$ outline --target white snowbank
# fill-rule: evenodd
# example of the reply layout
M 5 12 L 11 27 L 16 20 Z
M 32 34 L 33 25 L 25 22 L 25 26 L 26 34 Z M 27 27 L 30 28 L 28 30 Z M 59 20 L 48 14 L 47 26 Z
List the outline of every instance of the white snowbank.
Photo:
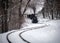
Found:
M 49 25 L 48 26 L 41 28 L 39 28 L 35 30 L 31 30 L 23 33 L 22 36 L 23 38 L 32 43 L 60 43 L 60 20 L 52 20 L 44 23 Z M 9 35 L 9 40 L 13 43 L 27 43 L 25 42 L 19 37 L 19 33 L 23 32 L 25 30 L 18 30 L 20 31 L 13 30 L 11 31 L 6 33 L 0 34 L 0 43 L 8 43 L 8 41 L 6 39 L 6 35 L 11 32 L 13 31 L 17 31 L 16 32 Z M 45 25 L 43 24 L 37 24 L 39 25 L 35 24 L 37 25 L 33 24 L 32 25 L 30 24 L 29 23 L 30 27 L 26 27 L 23 29 L 28 28 L 26 29 L 33 27 L 34 29 L 34 25 L 36 27 Z

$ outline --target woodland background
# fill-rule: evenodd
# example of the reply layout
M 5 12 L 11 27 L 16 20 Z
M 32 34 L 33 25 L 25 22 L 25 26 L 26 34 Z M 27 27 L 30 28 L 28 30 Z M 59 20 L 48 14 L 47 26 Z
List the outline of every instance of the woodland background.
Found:
M 28 7 L 32 8 L 35 13 L 35 8 L 36 10 L 35 6 L 37 3 L 36 2 L 40 0 L 31 0 L 33 1 L 29 0 L 0 0 L 0 33 L 6 32 L 10 30 L 16 29 L 20 29 L 21 27 L 21 25 L 24 21 L 24 12 L 26 11 L 27 7 Z M 52 19 L 52 20 L 56 19 L 60 19 L 60 0 L 44 0 L 44 6 L 42 10 L 37 13 L 37 15 L 41 15 L 40 14 L 44 17 L 42 18 Z M 25 7 L 23 14 L 21 12 L 21 7 Z M 38 6 L 40 2 L 41 3 L 40 1 L 38 4 Z M 43 0 L 41 0 L 41 1 L 42 1 Z M 30 3 L 30 1 L 31 1 L 31 2 Z M 29 3 L 29 4 L 28 5 L 28 3 Z M 40 5 L 41 5 L 41 4 L 40 3 Z M 38 7 L 37 6 L 37 8 L 38 8 Z

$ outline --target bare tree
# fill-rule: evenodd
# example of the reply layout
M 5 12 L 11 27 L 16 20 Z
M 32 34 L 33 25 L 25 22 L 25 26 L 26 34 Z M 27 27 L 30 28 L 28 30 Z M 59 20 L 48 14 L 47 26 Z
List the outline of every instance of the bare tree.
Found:
M 1 2 L 2 6 L 1 4 L 3 10 L 2 19 L 2 32 L 7 32 L 8 30 L 7 18 L 7 14 L 8 4 L 8 0 L 2 0 Z

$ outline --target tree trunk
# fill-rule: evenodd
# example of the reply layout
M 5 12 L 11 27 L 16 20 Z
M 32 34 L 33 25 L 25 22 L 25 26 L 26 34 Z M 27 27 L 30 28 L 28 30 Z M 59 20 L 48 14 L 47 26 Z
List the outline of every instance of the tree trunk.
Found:
M 51 10 L 51 15 L 53 20 L 54 19 L 53 12 L 53 10 Z
M 3 12 L 2 17 L 2 33 L 5 32 L 9 31 L 8 30 L 7 18 L 7 12 L 8 4 L 8 0 L 3 0 L 2 3 L 3 6 L 4 4 L 4 8 L 2 5 Z
M 4 13 L 2 17 L 2 33 L 5 32 L 9 31 L 8 30 L 7 18 L 7 11 L 4 11 Z
M 44 12 L 44 10 L 45 8 L 42 9 L 43 18 L 45 18 L 45 14 L 43 14 L 47 12 Z

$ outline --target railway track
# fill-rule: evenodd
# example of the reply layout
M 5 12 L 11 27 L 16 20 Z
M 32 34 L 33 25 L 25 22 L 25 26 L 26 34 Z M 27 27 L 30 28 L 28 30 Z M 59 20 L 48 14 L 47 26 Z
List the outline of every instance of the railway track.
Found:
M 47 26 L 49 25 L 45 25 L 43 26 L 39 27 L 41 26 L 37 27 L 33 27 L 25 29 L 23 29 L 15 31 L 8 33 L 6 37 L 8 42 L 8 43 L 12 43 L 10 39 L 9 38 L 9 34 L 10 36 L 13 32 L 13 34 L 16 32 L 21 31 L 19 34 L 19 38 L 23 40 L 22 41 L 26 42 L 27 43 L 31 43 L 31 42 L 27 40 L 22 37 L 22 34 L 28 31 L 34 30 L 46 27 Z

